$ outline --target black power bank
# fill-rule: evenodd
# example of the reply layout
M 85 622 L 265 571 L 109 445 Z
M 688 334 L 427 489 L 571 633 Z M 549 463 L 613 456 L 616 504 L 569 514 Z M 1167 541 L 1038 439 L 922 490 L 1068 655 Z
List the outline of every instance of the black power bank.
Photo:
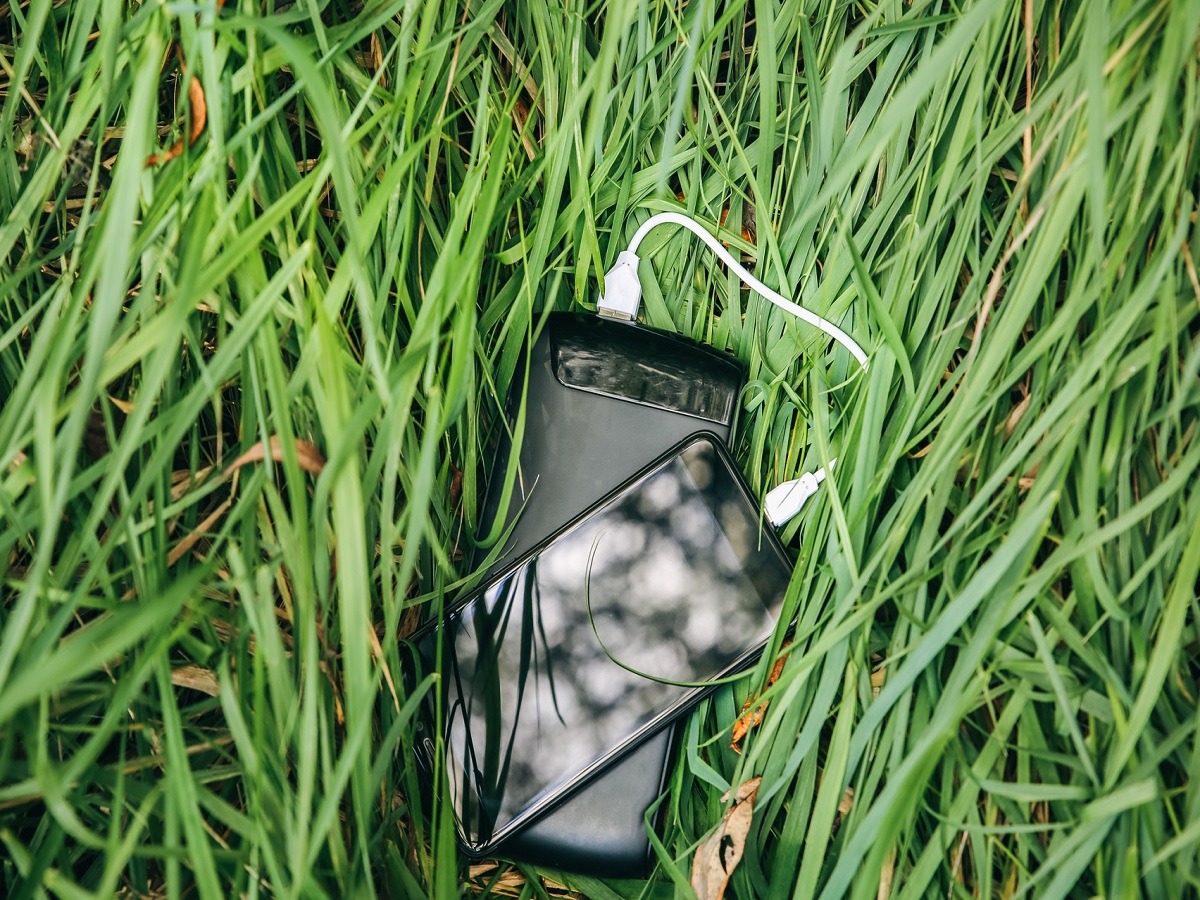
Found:
M 687 338 L 602 317 L 554 313 L 516 370 L 505 410 L 511 424 L 516 419 L 526 361 L 528 365 L 526 421 L 518 463 L 517 481 L 506 509 L 500 508 L 510 447 L 505 436 L 501 439 L 484 504 L 483 533 L 499 518 L 513 525 L 502 553 L 488 573 L 497 572 L 577 517 L 683 439 L 702 430 L 728 441 L 734 428 L 745 371 L 734 358 Z M 644 873 L 651 857 L 644 816 L 650 804 L 665 789 L 675 745 L 676 725 L 662 727 L 613 765 L 508 840 L 498 850 L 503 855 L 546 866 L 615 877 Z

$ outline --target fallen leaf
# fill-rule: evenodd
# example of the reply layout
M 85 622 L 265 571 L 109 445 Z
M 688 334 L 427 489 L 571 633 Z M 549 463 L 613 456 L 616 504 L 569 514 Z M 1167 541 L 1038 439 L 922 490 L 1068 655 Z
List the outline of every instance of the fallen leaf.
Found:
M 769 701 L 760 702 L 752 711 L 751 707 L 761 692 L 748 697 L 743 706 L 741 715 L 734 724 L 732 731 L 731 749 L 740 754 L 742 750 L 742 742 L 751 729 L 761 723 L 766 711 Z M 780 676 L 784 665 L 788 657 L 788 653 L 784 652 L 775 662 L 766 680 L 763 690 L 767 690 L 776 683 Z M 785 641 L 780 650 L 784 650 L 790 646 L 790 641 Z
M 187 469 L 181 469 L 173 471 L 170 476 L 171 498 L 173 502 L 177 502 L 191 489 L 202 482 L 212 471 L 213 466 L 206 466 L 194 471 Z
M 182 154 L 185 148 L 194 144 L 203 131 L 206 123 L 206 102 L 202 86 L 196 77 L 190 76 L 188 82 L 188 98 L 191 120 L 191 127 L 187 137 L 181 137 L 166 151 L 148 156 L 145 161 L 145 166 L 149 167 L 174 159 Z M 185 77 L 188 73 L 180 55 L 181 69 Z
M 384 63 L 384 56 L 380 39 L 377 32 L 372 32 L 370 39 L 370 61 L 372 70 L 379 73 L 379 86 L 385 89 L 388 87 L 388 76 L 386 71 L 380 72 Z
M 319 475 L 326 464 L 326 460 L 313 444 L 304 440 L 296 439 L 294 443 L 300 468 L 313 475 Z M 268 448 L 260 441 L 254 445 L 234 460 L 226 470 L 226 475 L 238 468 L 249 463 L 264 461 L 268 455 Z M 283 448 L 277 436 L 272 435 L 269 440 L 269 457 L 278 463 L 283 460 Z
M 381 643 L 374 627 L 370 627 L 368 631 L 372 654 L 381 667 L 388 688 L 393 700 L 396 712 L 400 711 L 401 707 L 392 674 L 382 649 Z
M 176 668 L 171 672 L 171 680 L 174 685 L 199 691 L 213 697 L 219 696 L 219 684 L 212 671 L 196 666 L 189 665 Z
M 754 802 L 762 777 L 756 777 L 738 787 L 731 806 L 726 812 L 720 824 L 698 847 L 694 856 L 691 877 L 691 885 L 699 900 L 722 900 L 729 880 L 743 853 L 747 834 L 752 823 Z M 722 799 L 727 801 L 730 797 L 727 792 Z
M 511 897 L 528 896 L 531 892 L 527 876 L 507 863 L 491 860 L 487 860 L 481 863 L 473 864 L 469 867 L 470 886 L 475 893 Z M 537 878 L 542 890 L 537 893 L 552 898 L 566 898 L 583 900 L 583 896 L 544 876 Z

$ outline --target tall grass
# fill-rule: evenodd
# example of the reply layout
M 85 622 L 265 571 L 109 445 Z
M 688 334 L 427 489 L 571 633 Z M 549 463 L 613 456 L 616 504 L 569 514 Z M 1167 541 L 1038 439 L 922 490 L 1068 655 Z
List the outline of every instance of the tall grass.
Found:
M 1200 889 L 1198 572 L 1200 568 L 1200 234 L 1197 229 L 1200 4 L 1160 0 L 1014 2 L 540 3 L 382 0 L 287 4 L 14 0 L 0 8 L 0 886 L 6 896 L 453 896 L 471 883 L 445 805 L 424 805 L 408 745 L 414 703 L 402 693 L 397 644 L 459 580 L 476 525 L 490 420 L 544 311 L 592 304 L 597 277 L 652 210 L 686 209 L 754 263 L 760 277 L 845 327 L 871 350 L 869 371 L 743 289 L 691 241 L 662 232 L 644 244 L 647 321 L 731 350 L 750 367 L 736 456 L 758 491 L 835 453 L 841 462 L 822 499 L 784 532 L 799 556 L 790 601 L 798 635 L 765 717 L 739 756 L 729 749 L 729 727 L 770 664 L 704 704 L 687 724 L 652 883 L 550 877 L 591 897 L 685 895 L 692 849 L 721 816 L 726 788 L 761 774 L 754 828 L 730 888 L 738 896 L 1185 896 Z M 503 868 L 476 870 L 475 889 L 517 890 Z M 204 98 L 205 129 L 188 143 L 200 109 L 186 102 L 193 74 Z M 525 897 L 550 889 L 528 868 Z M 180 139 L 179 158 L 146 165 Z

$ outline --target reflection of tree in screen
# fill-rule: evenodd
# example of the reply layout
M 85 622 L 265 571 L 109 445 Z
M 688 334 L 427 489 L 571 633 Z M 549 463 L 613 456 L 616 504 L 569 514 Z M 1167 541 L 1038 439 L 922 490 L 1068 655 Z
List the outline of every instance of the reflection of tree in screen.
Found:
M 706 443 L 699 444 L 554 543 L 535 563 L 493 587 L 473 612 L 464 610 L 454 649 L 470 727 L 458 730 L 450 750 L 480 780 L 501 825 L 541 791 L 567 779 L 668 706 L 688 689 L 654 680 L 695 681 L 710 678 L 768 635 L 789 574 L 779 559 L 760 549 L 755 515 Z M 597 632 L 614 659 L 651 677 L 633 674 L 611 660 L 595 637 Z M 481 767 L 484 755 L 494 762 Z

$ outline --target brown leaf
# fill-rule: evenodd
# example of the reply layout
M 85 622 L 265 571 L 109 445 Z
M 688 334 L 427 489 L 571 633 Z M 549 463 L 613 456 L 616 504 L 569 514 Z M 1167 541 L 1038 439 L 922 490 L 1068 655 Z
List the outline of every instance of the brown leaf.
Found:
M 877 698 L 881 690 L 886 678 L 886 665 L 882 665 L 871 672 L 870 680 L 873 697 Z
M 219 696 L 219 684 L 212 671 L 196 666 L 189 666 L 176 667 L 171 674 L 171 680 L 174 685 L 199 691 L 213 697 Z
M 174 159 L 182 154 L 185 148 L 195 143 L 205 128 L 207 111 L 204 92 L 198 78 L 191 76 L 188 81 L 188 102 L 190 110 L 191 126 L 186 138 L 181 136 L 168 150 L 148 156 L 144 165 L 148 167 Z M 181 70 L 186 77 L 187 70 L 180 55 Z
M 300 468 L 313 475 L 320 475 L 327 461 L 313 444 L 304 440 L 296 439 L 294 442 Z M 226 470 L 226 474 L 248 463 L 264 461 L 268 455 L 268 451 L 261 440 L 234 460 Z M 277 435 L 272 435 L 269 440 L 269 455 L 275 462 L 283 461 L 283 449 Z
M 741 715 L 734 724 L 732 731 L 731 749 L 740 754 L 742 750 L 742 742 L 751 729 L 761 723 L 766 711 L 769 701 L 764 701 L 752 710 L 750 709 L 758 695 L 757 693 L 747 698 L 743 706 Z M 784 652 L 775 662 L 766 680 L 763 690 L 767 690 L 777 682 L 782 672 L 783 667 L 788 657 L 788 653 Z M 781 649 L 786 649 L 790 644 L 790 640 L 784 642 Z
M 738 787 L 732 804 L 725 814 L 720 825 L 698 846 L 694 856 L 691 877 L 691 885 L 699 900 L 722 900 L 730 877 L 742 857 L 747 834 L 752 823 L 754 801 L 761 782 L 761 777 L 756 777 Z M 729 800 L 728 792 L 722 799 Z
M 393 699 L 396 712 L 400 711 L 401 707 L 392 674 L 382 649 L 381 643 L 374 627 L 367 628 L 372 654 L 380 666 L 390 693 Z
M 384 62 L 384 56 L 380 39 L 377 32 L 372 32 L 370 39 L 370 66 L 373 71 L 379 72 L 379 86 L 385 89 L 388 87 L 388 76 L 386 71 L 380 72 L 383 66 Z
M 471 889 L 476 893 L 482 893 L 488 896 L 522 897 L 532 894 L 527 876 L 508 863 L 504 863 L 494 860 L 487 860 L 469 866 L 469 877 Z M 542 889 L 539 893 L 552 898 L 566 898 L 583 900 L 583 896 L 544 876 L 536 878 Z

